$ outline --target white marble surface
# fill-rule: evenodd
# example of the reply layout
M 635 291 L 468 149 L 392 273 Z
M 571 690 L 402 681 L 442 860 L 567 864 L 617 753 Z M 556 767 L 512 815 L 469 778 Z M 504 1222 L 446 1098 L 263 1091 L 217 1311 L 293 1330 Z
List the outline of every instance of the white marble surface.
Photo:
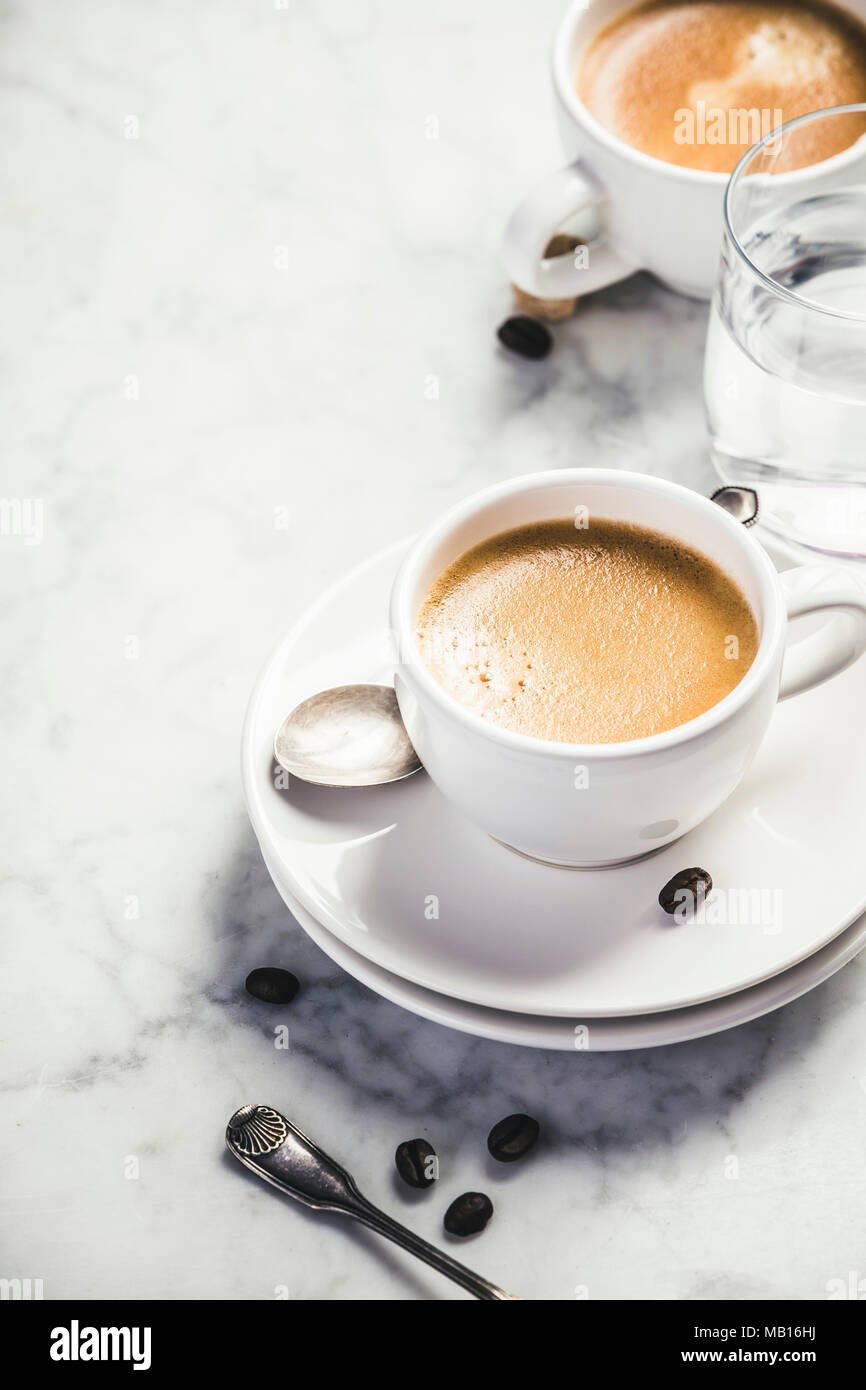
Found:
M 584 1285 L 592 1298 L 825 1297 L 827 1281 L 863 1268 L 866 961 L 861 960 L 793 1007 L 726 1035 L 658 1051 L 620 1055 L 547 1054 L 483 1042 L 419 1021 L 346 978 L 293 924 L 266 876 L 243 811 L 238 776 L 239 728 L 251 682 L 280 631 L 338 573 L 478 485 L 525 470 L 583 462 L 638 467 L 710 487 L 698 386 L 705 310 L 638 278 L 585 304 L 542 366 L 505 358 L 492 336 L 510 301 L 495 260 L 498 231 L 515 195 L 558 159 L 546 80 L 546 48 L 561 0 L 406 5 L 394 0 L 313 0 L 137 5 L 128 0 L 32 0 L 0 18 L 3 494 L 44 500 L 44 542 L 0 539 L 3 596 L 2 1169 L 0 1276 L 43 1278 L 46 1297 L 273 1298 L 281 1286 L 295 1299 L 448 1299 L 463 1294 L 373 1238 L 295 1209 L 246 1178 L 221 1150 L 225 1119 L 245 1099 L 274 1102 L 345 1159 L 371 1197 L 437 1240 L 445 1201 L 467 1187 L 490 1191 L 497 1218 L 462 1257 L 525 1298 L 568 1300 Z M 482 1142 L 491 1122 L 519 1107 L 540 1117 L 546 1141 L 525 1168 L 491 1171 Z M 443 1155 L 443 1187 L 415 1202 L 394 1186 L 389 1158 L 398 1140 L 428 1134 Z M 243 994 L 247 970 L 282 962 L 305 982 L 291 1010 L 268 1010 Z M 291 1050 L 274 1050 L 272 1028 L 289 1023 Z

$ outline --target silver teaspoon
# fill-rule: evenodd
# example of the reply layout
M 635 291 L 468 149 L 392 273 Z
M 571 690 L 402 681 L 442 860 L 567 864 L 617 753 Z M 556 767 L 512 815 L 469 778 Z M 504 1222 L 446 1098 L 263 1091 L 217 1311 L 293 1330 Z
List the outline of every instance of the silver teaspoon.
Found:
M 421 763 L 405 730 L 393 688 L 381 685 L 359 684 L 338 687 L 320 692 L 299 704 L 286 718 L 276 734 L 274 748 L 275 761 L 288 773 L 308 782 L 331 787 L 366 787 L 388 783 L 407 777 L 420 769 Z
M 479 1299 L 490 1301 L 516 1301 L 514 1297 L 469 1270 L 383 1213 L 362 1196 L 350 1174 L 279 1112 L 268 1106 L 247 1104 L 239 1108 L 229 1120 L 226 1132 L 226 1147 L 245 1166 L 276 1188 L 313 1209 L 338 1212 L 348 1216 L 391 1240 L 458 1284 Z

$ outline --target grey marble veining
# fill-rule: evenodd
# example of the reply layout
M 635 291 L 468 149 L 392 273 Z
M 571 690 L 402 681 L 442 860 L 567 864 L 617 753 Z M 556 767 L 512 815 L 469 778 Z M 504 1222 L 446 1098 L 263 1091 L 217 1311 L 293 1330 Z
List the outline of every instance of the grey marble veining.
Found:
M 0 17 L 0 111 L 3 119 L 2 356 L 3 495 L 44 502 L 44 540 L 1 537 L 3 682 L 2 1077 L 0 1276 L 43 1278 L 46 1296 L 449 1299 L 461 1293 L 373 1236 L 298 1210 L 246 1177 L 221 1148 L 225 1120 L 243 1100 L 274 1103 L 348 1164 L 370 1197 L 435 1241 L 446 1202 L 467 1187 L 489 1191 L 497 1216 L 461 1257 L 524 1298 L 826 1297 L 827 1281 L 862 1269 L 866 965 L 860 960 L 795 1005 L 725 1035 L 661 1050 L 611 1055 L 542 1053 L 473 1039 L 420 1020 L 377 997 L 336 968 L 294 924 L 269 881 L 243 812 L 238 773 L 239 726 L 254 676 L 277 637 L 328 581 L 480 484 L 528 470 L 584 463 L 641 468 L 710 489 L 699 385 L 706 310 L 638 277 L 583 304 L 542 365 L 507 358 L 493 335 L 510 302 L 495 256 L 500 227 L 515 196 L 558 160 L 546 81 L 546 50 L 560 0 L 402 7 L 394 0 L 143 7 L 122 0 L 36 1 Z M 526 1166 L 494 1167 L 483 1144 L 494 1120 L 525 1107 L 543 1122 L 544 1141 Z M 427 1134 L 442 1155 L 442 1187 L 416 1198 L 397 1187 L 390 1159 L 397 1142 Z M 264 962 L 287 965 L 304 984 L 291 1009 L 266 1008 L 243 993 L 245 973 Z M 289 1026 L 289 1049 L 273 1045 L 278 1025 Z

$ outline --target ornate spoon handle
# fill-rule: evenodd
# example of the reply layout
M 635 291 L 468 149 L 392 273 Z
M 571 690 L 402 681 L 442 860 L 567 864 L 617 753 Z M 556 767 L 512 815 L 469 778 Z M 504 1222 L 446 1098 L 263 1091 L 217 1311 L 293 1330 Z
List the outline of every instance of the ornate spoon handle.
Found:
M 495 1301 L 515 1301 L 513 1296 L 505 1292 L 395 1221 L 358 1194 L 360 1208 L 346 1213 L 352 1215 L 363 1224 L 383 1235 L 461 1286 L 480 1300 Z
M 314 1209 L 341 1212 L 389 1239 L 458 1284 L 479 1299 L 490 1301 L 516 1301 L 514 1297 L 473 1272 L 392 1219 L 362 1196 L 350 1174 L 279 1112 L 270 1107 L 259 1105 L 244 1105 L 231 1117 L 226 1132 L 226 1143 L 229 1150 L 246 1167 L 280 1190 Z

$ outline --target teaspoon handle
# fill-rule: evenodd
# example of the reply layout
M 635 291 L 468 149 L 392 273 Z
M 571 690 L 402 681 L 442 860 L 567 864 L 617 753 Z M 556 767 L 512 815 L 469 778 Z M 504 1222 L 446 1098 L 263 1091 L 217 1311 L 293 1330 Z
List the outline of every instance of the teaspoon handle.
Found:
M 514 1297 L 475 1273 L 393 1219 L 358 1194 L 356 1201 L 351 1207 L 347 1205 L 343 1210 L 364 1225 L 389 1239 L 462 1287 L 478 1299 L 489 1301 L 517 1301 Z

